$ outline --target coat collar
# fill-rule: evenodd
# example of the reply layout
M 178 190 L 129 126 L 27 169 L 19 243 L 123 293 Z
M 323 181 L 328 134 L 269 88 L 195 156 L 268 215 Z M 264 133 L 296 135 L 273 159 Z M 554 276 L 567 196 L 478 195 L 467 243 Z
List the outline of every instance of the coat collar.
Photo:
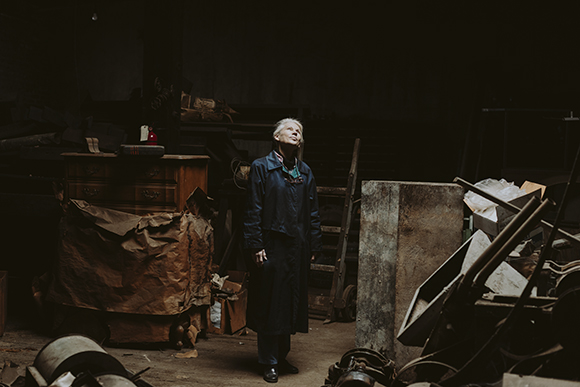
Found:
M 276 155 L 274 150 L 273 150 L 265 157 L 268 171 L 283 167 Z M 297 165 L 299 170 L 301 174 L 308 174 L 309 172 L 305 165 L 301 160 L 297 160 Z

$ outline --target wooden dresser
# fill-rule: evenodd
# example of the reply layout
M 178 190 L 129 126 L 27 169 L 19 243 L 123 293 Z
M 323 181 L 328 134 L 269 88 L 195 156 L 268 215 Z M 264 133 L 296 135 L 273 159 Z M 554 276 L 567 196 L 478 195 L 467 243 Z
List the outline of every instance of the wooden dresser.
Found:
M 187 199 L 197 186 L 207 193 L 208 183 L 208 155 L 165 155 L 161 157 L 129 156 L 121 156 L 111 153 L 92 154 L 88 153 L 64 153 L 66 176 L 65 199 L 81 199 L 93 204 L 104 207 L 142 215 L 155 212 L 179 212 L 183 210 Z

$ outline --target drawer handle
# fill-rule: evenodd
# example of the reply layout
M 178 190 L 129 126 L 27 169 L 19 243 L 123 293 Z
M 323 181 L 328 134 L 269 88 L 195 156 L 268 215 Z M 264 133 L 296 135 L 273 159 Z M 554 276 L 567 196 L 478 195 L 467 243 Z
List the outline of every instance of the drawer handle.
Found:
M 82 192 L 83 192 L 85 196 L 92 197 L 96 196 L 98 195 L 100 191 L 98 189 L 92 188 L 83 188 Z
M 84 165 L 83 170 L 86 175 L 93 175 L 99 172 L 100 168 L 97 166 L 85 166 Z
M 145 190 L 142 191 L 142 195 L 147 199 L 149 200 L 153 200 L 160 196 L 160 192 L 156 191 L 150 191 L 145 189 Z
M 156 176 L 160 173 L 160 170 L 156 168 L 154 169 L 150 169 L 152 170 L 147 171 L 146 175 L 148 178 L 152 178 Z

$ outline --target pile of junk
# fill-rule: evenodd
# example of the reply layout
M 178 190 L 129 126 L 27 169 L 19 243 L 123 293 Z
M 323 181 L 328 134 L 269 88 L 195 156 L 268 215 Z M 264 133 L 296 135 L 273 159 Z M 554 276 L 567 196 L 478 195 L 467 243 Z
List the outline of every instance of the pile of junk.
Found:
M 571 191 L 578 178 L 578 166 L 576 161 L 560 202 L 531 196 L 524 205 L 518 206 L 497 197 L 460 178 L 453 181 L 495 203 L 498 207 L 513 212 L 511 219 L 493 238 L 479 229 L 417 289 L 397 338 L 404 346 L 419 347 L 420 355 L 405 364 L 396 364 L 384 354 L 367 348 L 358 348 L 345 353 L 340 361 L 330 366 L 324 386 L 373 386 L 377 383 L 388 387 L 411 386 L 495 386 L 580 386 L 580 264 L 580 260 L 571 260 L 565 263 L 558 259 L 564 250 L 580 247 L 580 234 L 572 235 L 561 228 L 564 212 L 571 199 Z M 495 285 L 506 285 L 506 277 L 497 277 L 513 257 L 531 257 L 519 296 L 500 294 L 491 290 Z M 529 238 L 539 228 L 541 232 L 540 243 Z M 552 223 L 545 221 L 549 213 Z

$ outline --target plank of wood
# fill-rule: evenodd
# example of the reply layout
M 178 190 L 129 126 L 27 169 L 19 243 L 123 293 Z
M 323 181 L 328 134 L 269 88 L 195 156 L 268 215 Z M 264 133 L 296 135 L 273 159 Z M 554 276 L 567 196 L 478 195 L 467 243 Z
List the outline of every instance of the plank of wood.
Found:
M 314 264 L 313 264 L 311 264 L 310 269 L 316 271 L 331 272 L 331 273 L 335 271 L 335 266 L 333 265 Z
M 341 228 L 340 226 L 326 226 L 322 225 L 321 227 L 321 231 L 324 233 L 340 234 Z
M 342 196 L 346 195 L 347 190 L 346 187 L 324 187 L 320 186 L 316 188 L 319 195 L 327 195 Z

